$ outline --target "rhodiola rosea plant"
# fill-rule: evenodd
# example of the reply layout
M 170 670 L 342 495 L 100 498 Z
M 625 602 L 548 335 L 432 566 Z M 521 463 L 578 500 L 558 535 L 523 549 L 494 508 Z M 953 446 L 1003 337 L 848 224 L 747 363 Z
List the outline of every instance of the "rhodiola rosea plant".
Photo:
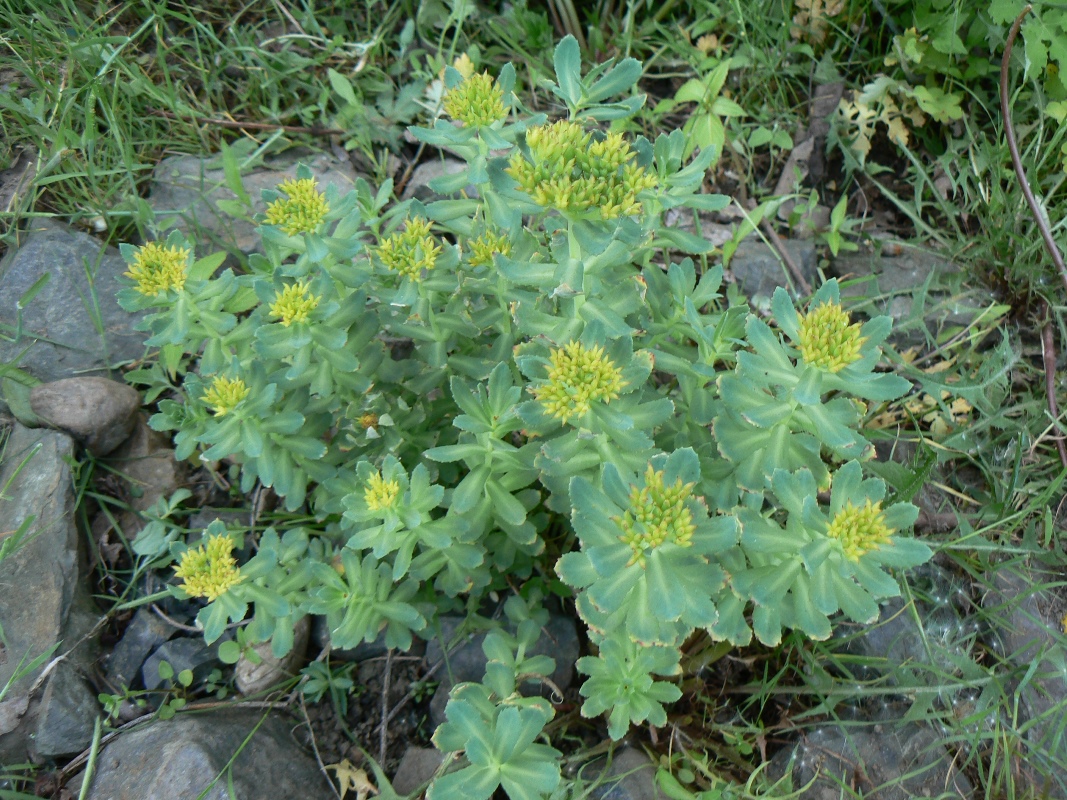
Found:
M 552 673 L 552 658 L 527 655 L 546 619 L 544 589 L 568 590 L 588 632 L 591 653 L 579 660 L 585 716 L 606 715 L 609 735 L 618 740 L 633 723 L 666 721 L 665 705 L 677 699 L 680 647 L 696 630 L 730 645 L 779 642 L 785 628 L 825 639 L 838 615 L 866 623 L 899 587 L 888 571 L 929 559 L 930 549 L 906 535 L 918 512 L 909 504 L 885 505 L 885 485 L 863 469 L 873 450 L 859 429 L 866 408 L 905 393 L 907 381 L 876 369 L 889 320 L 852 321 L 832 280 L 798 308 L 783 289 L 772 298 L 773 323 L 726 302 L 708 241 L 662 222 L 668 209 L 715 210 L 728 200 L 700 190 L 719 153 L 706 149 L 686 164 L 684 133 L 630 139 L 609 124 L 634 114 L 644 101 L 630 92 L 642 71 L 634 59 L 598 65 L 582 76 L 577 43 L 569 37 L 556 48 L 554 95 L 567 110 L 560 120 L 525 111 L 513 91 L 515 72 L 509 65 L 496 77 L 446 70 L 443 117 L 414 136 L 465 161 L 465 170 L 433 183 L 443 201 L 390 203 L 391 183 L 374 190 L 361 179 L 347 196 L 320 191 L 307 171 L 277 187 L 259 227 L 263 245 L 242 274 L 219 270 L 221 255 L 195 261 L 181 236 L 122 251 L 130 266 L 122 305 L 151 312 L 145 324 L 159 364 L 131 375 L 160 401 L 152 426 L 175 434 L 178 457 L 230 462 L 244 492 L 271 486 L 289 510 L 308 509 L 303 525 L 257 533 L 255 555 L 240 564 L 235 554 L 250 533 L 216 523 L 191 544 L 161 516 L 134 544 L 157 567 L 177 561 L 174 595 L 207 599 L 197 619 L 208 641 L 217 640 L 228 623 L 248 619 L 245 641 L 271 641 L 276 655 L 291 648 L 293 624 L 307 614 L 324 615 L 335 647 L 377 639 L 401 650 L 432 633 L 442 612 L 478 612 L 491 592 L 506 592 L 509 624 L 486 637 L 486 678 L 454 688 L 434 743 L 460 758 L 431 786 L 431 798 L 487 798 L 501 785 L 513 799 L 546 797 L 560 782 L 560 754 L 541 739 L 554 707 L 529 687 Z

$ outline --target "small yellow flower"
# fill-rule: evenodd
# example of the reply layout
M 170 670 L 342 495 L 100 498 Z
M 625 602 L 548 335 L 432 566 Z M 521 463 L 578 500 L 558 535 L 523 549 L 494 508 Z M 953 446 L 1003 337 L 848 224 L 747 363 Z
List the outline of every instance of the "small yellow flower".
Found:
M 573 417 L 580 417 L 589 411 L 593 400 L 607 403 L 617 398 L 625 385 L 621 371 L 605 353 L 603 347 L 596 345 L 588 349 L 577 340 L 561 348 L 553 349 L 550 358 L 551 363 L 545 383 L 532 389 L 532 393 L 541 403 L 546 412 L 558 418 L 565 424 Z
M 857 561 L 868 552 L 878 549 L 883 544 L 888 543 L 894 531 L 887 526 L 880 502 L 873 503 L 868 498 L 864 505 L 858 508 L 849 501 L 831 520 L 827 533 L 829 537 L 836 539 L 841 543 L 846 557 L 853 561 Z
M 307 321 L 311 312 L 316 308 L 321 298 L 308 292 L 308 283 L 299 281 L 285 287 L 282 291 L 276 294 L 275 301 L 270 307 L 270 314 L 279 317 L 283 326 L 287 327 L 294 323 L 302 323 Z
M 316 181 L 310 178 L 285 180 L 277 186 L 278 190 L 288 195 L 288 199 L 277 199 L 266 208 L 265 221 L 269 224 L 280 227 L 285 234 L 289 236 L 313 232 L 321 225 L 329 211 L 329 205 L 323 194 L 318 191 Z
M 357 423 L 364 429 L 377 428 L 379 421 L 379 416 L 371 411 L 358 416 Z
M 508 256 L 511 252 L 511 243 L 506 234 L 498 234 L 487 230 L 475 239 L 468 241 L 471 254 L 468 262 L 473 266 L 487 266 L 492 265 L 494 255 L 498 254 Z
M 680 478 L 671 486 L 665 486 L 663 471 L 655 471 L 650 464 L 645 474 L 645 486 L 640 489 L 636 486 L 631 487 L 629 508 L 621 517 L 614 519 L 624 533 L 619 538 L 631 547 L 633 554 L 630 564 L 637 563 L 644 567 L 647 550 L 656 548 L 668 541 L 682 547 L 689 547 L 696 528 L 691 510 L 685 505 L 694 487 L 694 483 L 683 484 Z
M 498 83 L 487 73 L 471 75 L 444 95 L 444 109 L 449 116 L 460 121 L 467 127 L 485 127 L 506 119 L 507 110 L 504 104 L 504 94 Z
M 825 302 L 812 309 L 805 315 L 800 316 L 798 332 L 798 344 L 804 363 L 835 373 L 860 359 L 862 347 L 867 338 L 861 336 L 861 327 L 859 323 L 852 323 L 848 313 L 837 303 Z
M 377 512 L 393 508 L 399 495 L 400 489 L 399 483 L 395 480 L 385 481 L 380 472 L 374 472 L 370 477 L 364 493 L 364 499 L 369 511 Z
M 387 268 L 413 280 L 421 280 L 423 271 L 432 270 L 443 248 L 430 234 L 430 223 L 421 217 L 408 220 L 405 230 L 384 239 L 374 251 Z
M 186 269 L 190 253 L 188 249 L 162 245 L 156 242 L 149 242 L 139 248 L 129 269 L 124 275 L 136 281 L 136 291 L 147 296 L 155 296 L 167 290 L 179 291 L 184 287 L 187 276 Z
M 241 378 L 227 378 L 223 376 L 216 376 L 202 398 L 205 403 L 212 407 L 215 416 L 224 416 L 235 408 L 249 395 L 249 389 Z
M 240 570 L 232 553 L 234 542 L 228 535 L 212 535 L 207 538 L 207 542 L 194 549 L 189 549 L 182 555 L 179 566 L 175 568 L 175 575 L 183 580 L 182 589 L 191 597 L 205 597 L 210 602 L 216 599 L 241 580 Z

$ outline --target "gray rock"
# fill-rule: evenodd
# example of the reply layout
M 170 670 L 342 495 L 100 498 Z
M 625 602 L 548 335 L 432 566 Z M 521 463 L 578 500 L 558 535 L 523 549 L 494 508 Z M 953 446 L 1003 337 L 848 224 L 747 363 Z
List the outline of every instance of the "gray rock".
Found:
M 233 201 L 237 196 L 227 187 L 221 162 L 217 159 L 186 155 L 167 158 L 158 164 L 153 173 L 149 201 L 164 229 L 176 228 L 184 232 L 204 253 L 220 248 L 235 252 L 249 253 L 261 249 L 254 224 L 243 219 L 236 219 L 219 209 L 218 201 Z M 298 163 L 306 164 L 318 182 L 320 191 L 334 185 L 342 196 L 352 189 L 357 176 L 351 165 L 326 154 L 314 154 L 293 152 L 266 160 L 263 166 L 242 175 L 242 184 L 253 204 L 254 213 L 263 213 L 268 205 L 261 198 L 262 189 L 273 189 L 282 181 L 295 178 Z
M 35 736 L 36 756 L 49 759 L 75 755 L 88 748 L 92 740 L 95 719 L 100 714 L 100 706 L 94 693 L 73 667 L 61 661 L 52 671 L 41 701 Z
M 384 656 L 388 650 L 385 643 L 385 634 L 384 632 L 371 642 L 362 642 L 352 648 L 342 649 L 331 648 L 330 660 L 360 662 Z M 314 646 L 320 651 L 331 644 L 329 630 L 324 616 L 316 616 L 313 620 L 311 626 L 311 635 Z
M 982 599 L 983 606 L 989 611 L 988 618 L 995 626 L 992 632 L 993 645 L 1027 678 L 1007 686 L 1011 693 L 1008 700 L 1017 710 L 1017 718 L 1011 721 L 1017 730 L 1025 730 L 1026 742 L 1024 780 L 1032 783 L 1035 791 L 1040 794 L 1048 791 L 1047 781 L 1051 780 L 1060 788 L 1048 796 L 1067 796 L 1067 778 L 1062 765 L 1067 762 L 1067 740 L 1062 733 L 1067 710 L 1067 649 L 1062 642 L 1062 610 L 1052 586 L 1063 580 L 1062 572 L 1054 572 L 1031 566 L 1003 566 L 995 572 L 994 585 Z
M 95 658 L 95 639 L 87 637 L 98 617 L 83 579 L 83 560 L 78 552 L 81 539 L 75 524 L 75 507 L 69 463 L 74 453 L 74 443 L 65 433 L 43 430 L 31 430 L 15 424 L 5 445 L 0 466 L 0 487 L 6 487 L 4 499 L 0 499 L 0 532 L 16 531 L 27 517 L 34 516 L 28 541 L 0 564 L 0 624 L 6 638 L 0 645 L 0 687 L 8 684 L 23 659 L 28 662 L 62 643 L 62 652 L 73 649 L 68 658 L 81 671 Z M 0 718 L 0 763 L 24 762 L 32 749 L 32 734 L 36 729 L 36 698 L 29 697 L 29 689 L 43 669 L 43 665 L 9 686 Z M 20 465 L 29 455 L 29 459 L 15 476 Z
M 35 386 L 30 393 L 30 407 L 41 421 L 48 425 L 65 431 L 76 439 L 93 455 L 104 456 L 110 453 L 126 440 L 137 422 L 137 412 L 141 403 L 139 394 L 130 386 L 101 377 L 86 376 L 63 379 Z
M 84 373 L 106 374 L 112 365 L 141 358 L 145 354 L 144 334 L 134 330 L 134 324 L 144 317 L 121 310 L 115 298 L 120 287 L 119 277 L 128 268 L 115 248 L 103 248 L 100 242 L 89 235 L 44 219 L 36 220 L 18 248 L 11 251 L 0 265 L 0 297 L 6 300 L 0 307 L 0 324 L 15 326 L 15 303 L 42 275 L 50 274 L 49 281 L 22 311 L 23 337 L 16 342 L 0 337 L 0 363 L 12 361 L 30 347 L 19 363 L 41 381 L 52 381 Z
M 203 679 L 220 663 L 215 649 L 205 644 L 202 639 L 184 637 L 168 641 L 158 647 L 145 661 L 141 671 L 143 683 L 146 689 L 152 690 L 164 685 L 165 681 L 159 675 L 159 665 L 165 660 L 173 669 L 175 674 L 187 669 L 193 672 L 195 683 Z
M 131 435 L 109 456 L 108 464 L 127 478 L 131 489 L 130 506 L 137 511 L 145 511 L 162 498 L 171 496 L 185 480 L 184 464 L 176 460 L 168 437 L 148 427 L 145 414 L 137 414 Z
M 468 166 L 463 162 L 455 159 L 446 158 L 432 160 L 421 164 L 416 167 L 403 191 L 402 199 L 406 200 L 413 197 L 425 202 L 441 199 L 442 195 L 430 188 L 428 184 L 435 179 L 456 174 L 463 171 Z M 470 185 L 467 189 L 468 196 L 477 197 L 477 190 Z
M 793 748 L 782 748 L 771 760 L 767 771 L 771 780 L 780 781 L 792 764 L 791 780 L 793 789 L 808 787 L 796 797 L 800 800 L 838 800 L 845 796 L 859 796 L 869 800 L 912 800 L 917 797 L 946 798 L 970 798 L 975 790 L 966 776 L 958 771 L 935 733 L 928 728 L 910 724 L 895 729 L 887 724 L 868 729 L 831 726 L 817 728 L 809 733 Z
M 298 671 L 304 660 L 309 639 L 310 617 L 304 616 L 294 625 L 294 643 L 290 651 L 280 659 L 273 655 L 271 642 L 266 642 L 255 645 L 253 649 L 259 657 L 259 663 L 254 663 L 243 655 L 235 667 L 235 680 L 238 690 L 245 695 L 250 695 L 265 691 L 291 677 Z
M 943 328 L 968 325 L 995 299 L 988 290 L 958 288 L 958 266 L 935 253 L 886 243 L 881 252 L 863 251 L 840 255 L 832 264 L 831 273 L 842 280 L 841 297 L 853 299 L 853 306 L 873 315 L 886 314 L 892 318 L 894 325 L 891 340 L 901 347 L 924 343 Z M 867 309 L 855 302 L 868 298 Z M 925 284 L 930 290 L 924 294 L 919 291 Z M 922 302 L 923 306 L 917 310 L 916 301 Z
M 405 751 L 397 768 L 392 784 L 395 791 L 401 795 L 408 795 L 412 793 L 431 779 L 443 761 L 443 754 L 434 748 L 429 748 L 414 746 L 409 746 Z
M 107 663 L 106 676 L 109 684 L 117 691 L 123 687 L 132 688 L 140 673 L 141 668 L 149 654 L 175 634 L 177 630 L 149 609 L 144 607 L 138 609 L 129 623 L 121 639 L 115 646 Z
M 750 297 L 771 297 L 777 287 L 789 288 L 792 275 L 787 278 L 788 268 L 784 265 L 778 252 L 754 236 L 750 236 L 741 242 L 730 261 L 730 270 L 743 292 Z M 816 262 L 815 247 L 812 241 L 784 240 L 785 247 L 810 283 L 816 283 Z
M 636 748 L 622 747 L 614 753 L 609 766 L 605 758 L 599 758 L 582 768 L 581 777 L 585 785 L 596 784 L 588 796 L 594 800 L 666 800 L 666 795 L 662 793 L 655 782 L 656 766 L 644 752 Z
M 446 664 L 437 671 L 440 683 L 430 703 L 430 717 L 435 726 L 445 721 L 444 710 L 451 687 L 461 682 L 478 681 L 484 676 L 487 659 L 481 647 L 486 634 L 478 634 L 459 646 L 449 654 Z M 573 680 L 576 661 L 579 655 L 579 645 L 577 627 L 573 619 L 560 615 L 552 615 L 534 647 L 527 652 L 528 656 L 547 655 L 555 659 L 555 668 L 549 678 L 561 690 L 568 688 Z M 461 616 L 445 615 L 440 618 L 441 636 L 428 640 L 425 659 L 431 667 L 444 659 L 442 643 L 449 644 L 464 620 Z M 551 694 L 549 687 L 541 687 L 545 694 Z
M 235 800 L 331 800 L 335 797 L 312 757 L 302 752 L 290 731 L 295 725 L 273 713 L 263 721 L 263 712 L 234 709 L 206 714 L 180 714 L 170 721 L 157 721 L 118 737 L 101 750 L 87 800 L 229 800 L 227 766 L 233 757 L 231 772 Z

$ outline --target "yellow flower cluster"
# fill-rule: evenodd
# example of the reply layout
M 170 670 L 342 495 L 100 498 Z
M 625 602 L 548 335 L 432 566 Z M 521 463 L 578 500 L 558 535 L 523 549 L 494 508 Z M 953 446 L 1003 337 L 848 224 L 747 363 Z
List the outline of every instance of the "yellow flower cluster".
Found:
M 139 248 L 134 257 L 134 262 L 124 275 L 137 283 L 136 290 L 144 295 L 153 297 L 168 290 L 180 291 L 184 287 L 187 276 L 187 266 L 190 250 L 173 246 L 167 246 L 154 242 L 149 242 Z
M 434 269 L 438 255 L 444 250 L 430 234 L 430 223 L 421 217 L 408 220 L 405 230 L 384 239 L 375 251 L 379 258 L 387 268 L 413 280 L 420 280 L 423 272 Z
M 400 489 L 399 483 L 395 480 L 386 481 L 379 472 L 375 472 L 370 477 L 364 493 L 364 499 L 369 511 L 377 512 L 393 508 L 399 495 Z
M 685 501 L 690 497 L 695 484 L 684 484 L 680 478 L 672 486 L 665 486 L 664 471 L 654 471 L 650 464 L 645 474 L 645 486 L 639 489 L 636 485 L 631 488 L 629 509 L 620 517 L 615 520 L 623 532 L 619 539 L 631 547 L 633 554 L 630 564 L 637 563 L 644 567 L 647 550 L 658 547 L 667 541 L 683 547 L 689 547 L 696 529 L 692 514 Z
M 621 371 L 599 345 L 588 348 L 575 340 L 562 348 L 553 349 L 550 356 L 551 365 L 547 373 L 547 381 L 531 390 L 546 412 L 558 418 L 565 424 L 573 417 L 581 417 L 590 410 L 592 400 L 606 403 L 618 398 L 620 392 L 625 385 Z
M 586 212 L 596 209 L 603 220 L 640 214 L 642 207 L 636 196 L 641 191 L 657 186 L 656 177 L 635 164 L 636 154 L 621 133 L 609 132 L 598 142 L 576 122 L 562 120 L 545 126 L 534 127 L 527 131 L 526 140 L 533 160 L 528 160 L 517 151 L 512 157 L 507 171 L 536 203 L 563 211 Z
M 275 300 L 269 310 L 271 315 L 279 317 L 282 325 L 287 327 L 294 323 L 302 323 L 308 320 L 310 312 L 316 308 L 321 298 L 308 292 L 308 283 L 299 281 L 285 287 L 282 291 L 276 294 Z
M 889 542 L 893 531 L 886 524 L 880 501 L 873 504 L 869 498 L 862 507 L 856 507 L 849 501 L 832 519 L 826 535 L 841 542 L 846 557 L 853 561 L 857 561 L 865 554 Z
M 511 243 L 506 234 L 498 234 L 487 230 L 475 239 L 469 240 L 467 244 L 471 252 L 469 263 L 473 266 L 487 266 L 492 265 L 494 255 L 498 254 L 508 256 L 511 252 Z
M 265 219 L 267 223 L 281 228 L 286 235 L 291 236 L 313 232 L 321 225 L 329 211 L 329 205 L 323 194 L 318 191 L 316 181 L 310 178 L 285 180 L 277 186 L 278 190 L 288 195 L 288 199 L 277 199 L 266 208 Z
M 215 416 L 224 416 L 238 406 L 249 394 L 249 389 L 241 378 L 227 378 L 223 376 L 216 376 L 202 398 L 203 402 L 212 407 Z
M 862 347 L 867 338 L 861 336 L 861 325 L 852 322 L 848 314 L 838 303 L 827 302 L 819 305 L 800 317 L 798 333 L 798 344 L 804 363 L 835 373 L 860 359 Z
M 487 73 L 471 75 L 445 94 L 443 102 L 446 113 L 452 118 L 461 121 L 466 127 L 485 127 L 504 120 L 507 115 L 503 92 L 498 83 Z
M 175 575 L 183 580 L 182 588 L 190 597 L 205 597 L 210 602 L 216 599 L 241 580 L 240 570 L 232 553 L 234 544 L 232 539 L 225 535 L 212 535 L 207 538 L 207 543 L 193 549 L 189 549 L 182 555 L 179 566 L 175 568 Z

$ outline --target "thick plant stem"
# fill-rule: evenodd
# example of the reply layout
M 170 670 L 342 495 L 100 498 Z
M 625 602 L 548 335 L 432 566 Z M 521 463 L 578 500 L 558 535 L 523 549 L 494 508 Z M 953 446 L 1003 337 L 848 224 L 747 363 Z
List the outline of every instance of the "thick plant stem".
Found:
M 1009 65 L 1013 45 L 1023 21 L 1033 7 L 1026 5 L 1014 22 L 1007 37 L 1000 73 L 1000 102 L 1006 138 L 1015 172 L 1019 180 L 1021 188 L 1050 255 L 1067 290 L 1067 266 L 1028 182 L 1022 163 L 1012 122 L 1008 86 Z M 1056 359 L 1052 323 L 1050 318 L 1044 325 L 1042 331 L 1042 352 L 1046 378 L 1046 392 L 1048 407 L 1054 425 L 1058 427 L 1059 415 L 1055 392 L 1055 377 Z M 1067 470 L 1067 446 L 1057 431 L 1055 439 L 1061 463 Z

